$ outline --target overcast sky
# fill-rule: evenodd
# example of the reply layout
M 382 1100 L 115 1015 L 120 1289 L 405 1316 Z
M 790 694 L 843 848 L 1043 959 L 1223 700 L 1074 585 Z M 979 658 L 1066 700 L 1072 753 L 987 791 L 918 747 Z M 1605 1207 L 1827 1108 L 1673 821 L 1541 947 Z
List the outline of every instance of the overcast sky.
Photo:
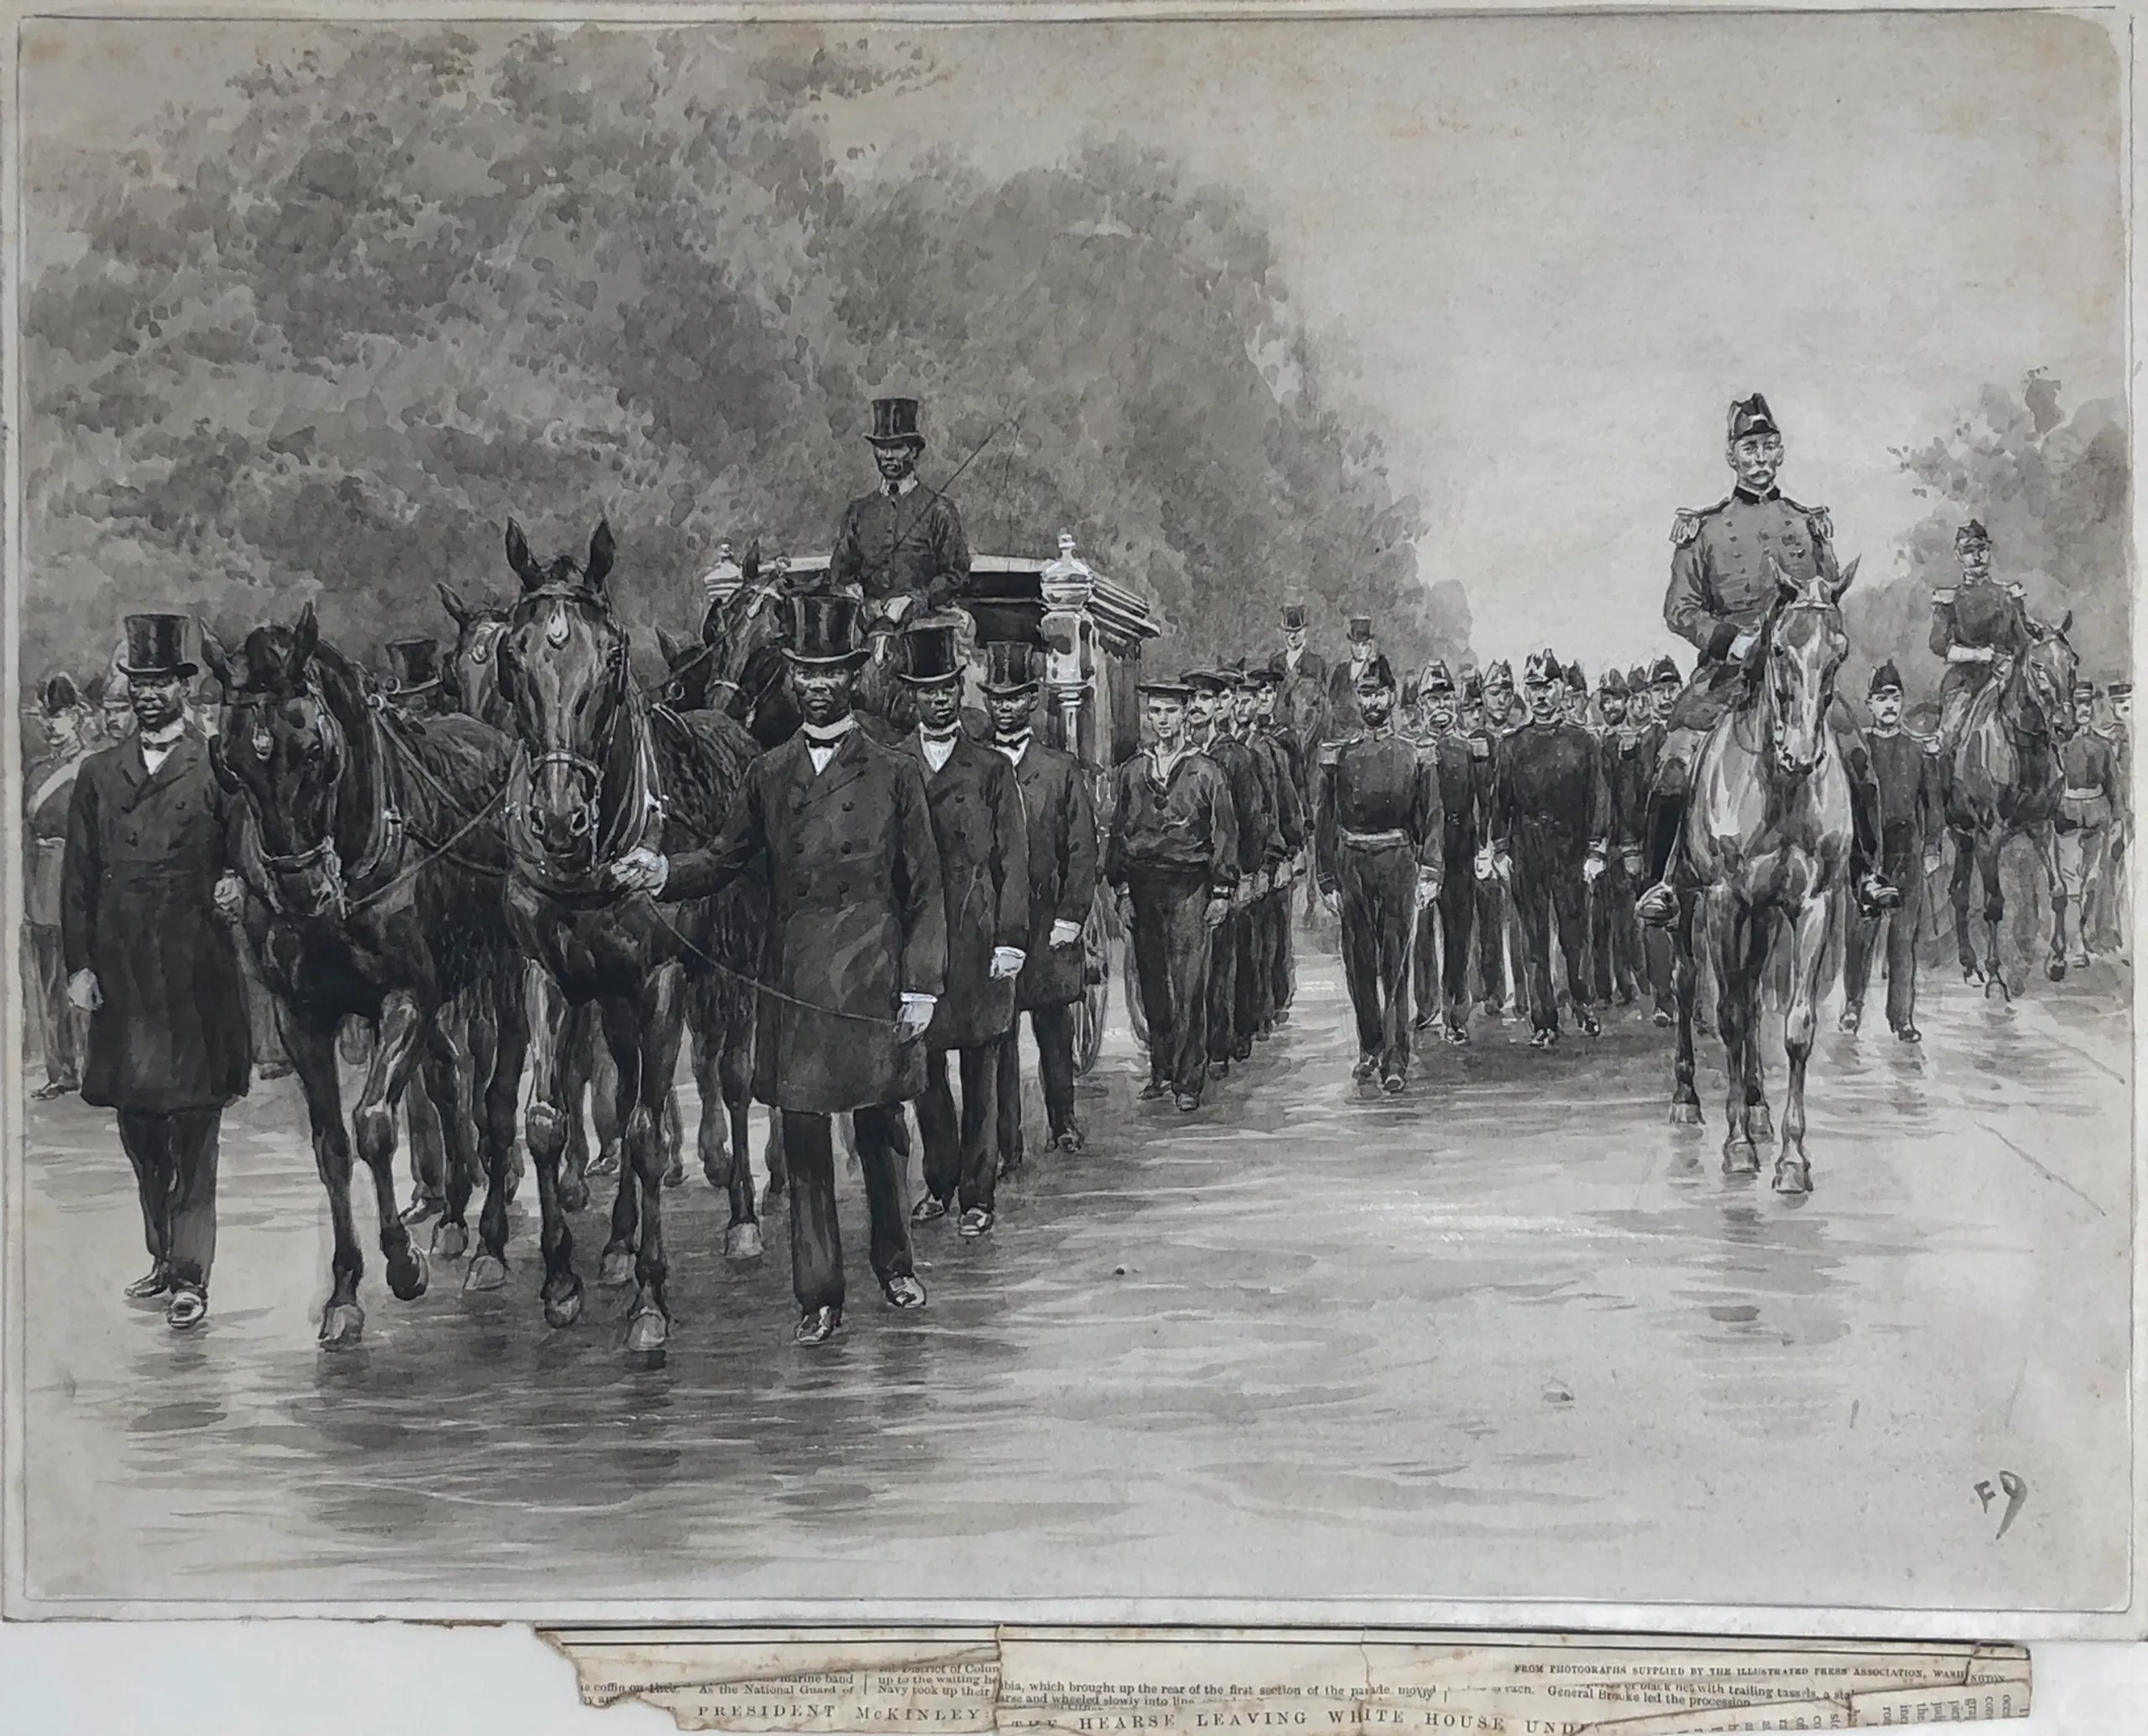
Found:
M 831 117 L 832 143 L 898 165 L 925 147 L 952 145 L 995 172 L 1060 159 L 1087 134 L 1133 135 L 1243 190 L 1270 226 L 1301 315 L 1350 354 L 1353 390 L 1389 427 L 1398 487 L 1421 497 L 1434 524 L 1419 551 L 1424 575 L 1467 584 L 1481 655 L 1510 655 L 1546 640 L 1593 667 L 1658 649 L 1672 511 L 1721 498 L 1723 414 L 1732 395 L 1765 391 L 1789 432 L 1788 493 L 1833 510 L 1841 550 L 1890 571 L 1895 537 L 1921 514 L 1887 451 L 1942 433 L 1973 406 L 1979 388 L 2043 367 L 2066 383 L 2068 404 L 2123 389 L 2119 58 L 2100 23 L 2046 16 L 1890 14 L 942 28 L 885 39 L 892 53 L 920 40 L 949 75 L 922 92 L 863 99 Z M 191 28 L 187 55 L 149 48 L 162 95 L 209 94 L 267 27 Z M 61 77 L 75 128 L 103 126 L 96 97 L 128 81 Z

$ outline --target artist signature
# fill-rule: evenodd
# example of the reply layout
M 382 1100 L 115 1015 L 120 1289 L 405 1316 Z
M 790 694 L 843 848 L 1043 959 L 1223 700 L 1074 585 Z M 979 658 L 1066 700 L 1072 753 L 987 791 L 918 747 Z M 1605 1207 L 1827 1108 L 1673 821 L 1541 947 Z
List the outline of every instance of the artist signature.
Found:
M 2003 1470 L 1998 1474 L 1996 1488 L 1989 1479 L 1976 1482 L 1973 1490 L 1979 1499 L 1983 1510 L 1988 1514 L 1994 1501 L 2003 1494 L 2006 1504 L 1994 1536 L 1994 1541 L 2004 1536 L 2025 1502 L 2029 1489 L 2025 1480 L 2014 1472 Z

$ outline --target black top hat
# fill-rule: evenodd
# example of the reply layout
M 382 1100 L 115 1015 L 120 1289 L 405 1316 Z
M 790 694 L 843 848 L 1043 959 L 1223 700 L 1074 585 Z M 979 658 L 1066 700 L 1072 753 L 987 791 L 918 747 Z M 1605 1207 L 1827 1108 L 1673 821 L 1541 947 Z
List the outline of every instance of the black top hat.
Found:
M 1757 392 L 1744 399 L 1734 400 L 1728 413 L 1728 440 L 1732 443 L 1748 435 L 1760 433 L 1780 433 L 1780 430 L 1764 397 Z
M 425 691 L 438 685 L 440 679 L 437 643 L 429 637 L 389 641 L 384 648 L 388 668 L 383 686 L 390 693 L 413 694 Z
M 1559 683 L 1562 679 L 1561 666 L 1553 652 L 1548 649 L 1530 654 L 1525 665 L 1524 683 L 1528 686 Z
M 867 660 L 870 654 L 859 647 L 856 639 L 859 601 L 842 593 L 792 593 L 785 598 L 789 606 L 790 632 L 784 652 L 793 662 L 810 665 L 857 665 Z
M 1427 698 L 1436 696 L 1452 696 L 1455 691 L 1454 681 L 1443 660 L 1436 659 L 1426 665 L 1423 672 L 1420 687 L 1421 696 Z
M 1352 616 L 1348 618 L 1347 637 L 1353 644 L 1370 641 L 1374 637 L 1373 622 L 1369 616 Z
M 981 687 L 987 696 L 1008 697 L 1035 691 L 1040 685 L 1034 649 L 1027 644 L 1017 641 L 994 640 L 984 645 L 986 665 Z
M 1355 678 L 1355 686 L 1358 691 L 1392 689 L 1396 686 L 1394 673 L 1384 654 L 1378 654 L 1372 658 Z
M 1660 656 L 1651 666 L 1649 674 L 1649 683 L 1651 686 L 1669 684 L 1683 686 L 1683 680 L 1675 662 L 1668 654 Z
M 1627 697 L 1630 691 L 1626 675 L 1615 667 L 1607 670 L 1598 681 L 1598 696 Z
M 1956 531 L 1955 544 L 1958 550 L 1975 547 L 1988 548 L 1991 547 L 1991 540 L 1988 532 L 1979 521 L 1973 519 Z
M 1894 661 L 1890 658 L 1874 669 L 1868 684 L 1868 696 L 1887 691 L 1901 691 L 1903 687 L 1902 679 Z
M 905 445 L 922 448 L 926 443 L 919 428 L 920 400 L 912 397 L 878 398 L 872 401 L 873 428 L 864 437 L 873 445 Z
M 912 624 L 903 635 L 904 659 L 898 677 L 913 686 L 937 686 L 959 680 L 966 671 L 966 662 L 959 641 L 960 623 L 951 621 L 926 620 Z
M 1186 681 L 1160 679 L 1139 683 L 1135 691 L 1140 697 L 1164 699 L 1183 704 L 1192 697 L 1193 688 Z
M 74 709 L 81 703 L 81 697 L 73 679 L 64 671 L 50 676 L 41 688 L 39 697 L 40 711 L 44 717 L 50 717 Z
M 174 614 L 128 615 L 125 621 L 126 641 L 123 656 L 117 665 L 121 673 L 131 679 L 190 679 L 198 673 L 198 666 L 184 657 L 187 618 Z
M 1287 630 L 1304 629 L 1307 623 L 1306 610 L 1301 603 L 1284 604 L 1281 613 L 1281 624 Z
M 1502 686 L 1510 691 L 1514 684 L 1510 665 L 1504 659 L 1499 659 L 1487 667 L 1483 678 L 1484 687 Z

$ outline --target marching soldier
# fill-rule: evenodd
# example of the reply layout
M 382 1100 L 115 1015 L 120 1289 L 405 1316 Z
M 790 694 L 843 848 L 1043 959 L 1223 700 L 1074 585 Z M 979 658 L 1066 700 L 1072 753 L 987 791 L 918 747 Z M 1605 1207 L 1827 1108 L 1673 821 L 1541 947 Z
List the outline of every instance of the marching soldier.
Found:
M 820 1346 L 840 1328 L 845 1289 L 829 1118 L 848 1111 L 865 1181 L 873 1268 L 890 1306 L 923 1307 L 928 1297 L 915 1273 L 902 1174 L 909 1145 L 901 1105 L 925 1090 L 924 1037 L 946 980 L 947 941 L 938 854 L 921 768 L 912 757 L 874 740 L 862 729 L 852 705 L 852 682 L 870 654 L 858 645 L 857 601 L 835 593 L 791 597 L 792 628 L 786 651 L 803 720 L 797 735 L 756 759 L 722 832 L 705 848 L 669 858 L 641 848 L 630 852 L 613 871 L 616 884 L 669 902 L 710 897 L 753 868 L 766 874 L 773 904 L 764 946 L 755 1054 L 755 1097 L 778 1111 L 790 1190 L 794 1291 L 802 1312 L 796 1342 Z
M 1525 940 L 1532 1046 L 1549 1049 L 1560 1040 L 1557 1001 L 1551 977 L 1551 949 L 1554 925 L 1565 961 L 1567 993 L 1580 1028 L 1592 1037 L 1598 1033 L 1585 974 L 1587 886 L 1602 873 L 1608 852 L 1607 800 L 1596 743 L 1590 734 L 1561 718 L 1562 675 L 1554 655 L 1547 651 L 1530 657 L 1524 674 L 1530 721 L 1498 744 L 1491 842 L 1478 859 L 1479 877 L 1504 871 L 1511 877 L 1512 897 Z
M 1648 792 L 1654 789 L 1667 727 L 1666 721 L 1685 684 L 1675 661 L 1666 654 L 1648 667 L 1634 693 L 1646 695 L 1647 721 L 1642 730 L 1641 753 L 1644 781 L 1641 804 L 1624 825 L 1629 838 L 1621 865 L 1636 889 L 1645 886 L 1648 853 Z M 1642 924 L 1641 948 L 1652 1004 L 1652 1022 L 1660 1028 L 1668 1028 L 1675 1020 L 1675 954 L 1671 935 L 1664 928 Z
M 2106 687 L 2107 718 L 2096 732 L 2112 745 L 2117 798 L 2107 854 L 2108 871 L 2096 903 L 2095 932 L 2123 958 L 2130 943 L 2130 885 L 2126 860 L 2132 821 L 2130 729 L 2130 680 L 2114 680 Z
M 1329 674 L 1322 740 L 1332 743 L 1347 738 L 1363 726 L 1357 708 L 1357 691 L 1365 672 L 1380 659 L 1372 620 L 1366 616 L 1351 616 L 1348 620 L 1346 630 L 1349 652 L 1347 660 L 1333 668 Z
M 1000 1049 L 1014 1021 L 1015 983 L 1024 965 L 1029 936 L 1027 826 L 1013 771 L 1005 757 L 972 738 L 962 726 L 961 702 L 966 661 L 958 639 L 959 621 L 915 619 L 905 633 L 899 676 L 912 693 L 919 725 L 903 739 L 902 750 L 918 763 L 927 793 L 946 911 L 947 962 L 943 989 L 925 1037 L 928 1080 L 918 1103 L 925 1191 L 912 1213 L 914 1222 L 933 1222 L 960 1205 L 959 1234 L 972 1238 L 989 1232 L 994 1219 L 997 1117 L 994 1101 Z M 957 1052 L 962 1098 L 958 1123 L 946 1067 L 949 1050 Z
M 1207 1030 L 1211 1077 L 1227 1077 L 1231 1061 L 1249 1058 L 1254 1036 L 1250 1030 L 1240 1030 L 1238 967 L 1247 910 L 1258 893 L 1264 868 L 1277 850 L 1272 792 L 1265 786 L 1266 761 L 1231 735 L 1223 722 L 1230 707 L 1231 680 L 1219 670 L 1186 671 L 1181 678 L 1192 691 L 1190 719 L 1194 746 L 1222 769 L 1229 783 L 1239 871 L 1230 913 L 1213 938 L 1208 968 L 1209 996 Z
M 1794 581 L 1807 580 L 1832 563 L 1831 525 L 1825 508 L 1804 507 L 1784 496 L 1775 482 L 1785 454 L 1782 435 L 1764 399 L 1756 394 L 1729 406 L 1725 455 L 1738 479 L 1731 495 L 1703 512 L 1681 511 L 1674 520 L 1672 571 L 1663 610 L 1667 626 L 1701 649 L 1700 663 L 1669 714 L 1647 825 L 1649 887 L 1636 904 L 1642 920 L 1666 927 L 1676 920 L 1679 900 L 1668 877 L 1686 812 L 1690 768 L 1708 731 L 1730 706 L 1750 658 L 1760 651 L 1758 634 L 1778 588 L 1777 571 Z M 1851 790 L 1853 820 L 1850 884 L 1861 909 L 1875 911 L 1899 904 L 1900 894 L 1880 873 L 1880 796 L 1868 753 L 1846 706 L 1838 699 L 1829 716 Z
M 2065 901 L 2058 912 L 2062 945 L 2067 906 L 2072 913 L 2076 941 L 2069 962 L 2083 968 L 2092 962 L 2088 915 L 2091 904 L 2099 903 L 2114 821 L 2120 806 L 2116 756 L 2111 743 L 2093 727 L 2097 691 L 2092 683 L 2078 683 L 2072 696 L 2077 728 L 2059 747 L 2062 785 L 2054 828 L 2061 893 Z
M 1507 998 L 1506 896 L 1503 882 L 1480 875 L 1473 878 L 1473 926 L 1478 962 L 1478 999 L 1493 1017 L 1503 1017 Z M 1471 670 L 1464 679 L 1459 726 L 1471 742 L 1473 759 L 1478 763 L 1480 774 L 1478 814 L 1481 826 L 1489 825 L 1491 770 L 1496 742 L 1504 731 L 1493 718 L 1488 675 Z
M 1626 865 L 1640 851 L 1650 771 L 1645 732 L 1633 724 L 1628 679 L 1614 667 L 1603 675 L 1597 691 L 1603 726 L 1598 734 L 1610 807 L 1608 832 L 1612 847 L 1593 889 L 1592 985 L 1598 1004 L 1632 1005 L 1645 966 L 1640 954 L 1640 929 L 1634 911 L 1635 878 Z
M 26 814 L 25 932 L 29 955 L 25 981 L 39 1036 L 46 1080 L 30 1094 L 34 1101 L 48 1101 L 80 1091 L 84 1015 L 69 1004 L 62 921 L 64 873 L 68 819 L 76 779 L 91 749 L 82 738 L 86 708 L 70 676 L 60 672 L 50 677 L 40 690 L 38 717 L 46 743 L 44 750 L 27 769 L 24 784 Z
M 1189 738 L 1189 708 L 1195 690 L 1183 681 L 1144 683 L 1138 688 L 1155 741 L 1117 768 L 1103 873 L 1119 899 L 1131 937 L 1148 1030 L 1151 1076 L 1144 1099 L 1171 1095 L 1182 1113 L 1198 1109 L 1207 1075 L 1208 972 L 1212 939 L 1229 914 L 1240 877 L 1240 852 L 1230 781 L 1216 761 L 1195 748 Z
M 1050 1144 L 1069 1154 L 1082 1150 L 1086 1134 L 1074 1111 L 1073 1006 L 1086 993 L 1086 961 L 1082 937 L 1097 882 L 1099 838 L 1087 773 L 1075 756 L 1034 738 L 1034 720 L 1040 684 L 1030 646 L 996 640 L 988 644 L 983 694 L 997 749 L 1010 764 L 1026 817 L 1029 928 L 1015 996 L 1016 1014 L 998 1048 L 996 1091 L 998 1150 L 1004 1168 L 1019 1167 L 1024 1155 L 1020 1100 L 1019 1014 L 1028 1012 L 1037 1056 Z
M 1938 866 L 1944 817 L 1937 763 L 1937 745 L 1902 727 L 1904 695 L 1900 675 L 1891 659 L 1876 668 L 1869 684 L 1868 704 L 1872 717 L 1869 744 L 1881 794 L 1883 871 L 1904 893 L 1899 907 L 1880 916 L 1853 912 L 1845 941 L 1843 967 L 1844 1007 L 1838 1023 L 1845 1032 L 1858 1031 L 1880 925 L 1886 922 L 1887 1014 L 1890 1027 L 1900 1040 L 1915 1045 L 1921 1040 L 1914 1022 L 1916 948 L 1928 874 Z
M 1234 715 L 1233 736 L 1261 762 L 1263 790 L 1271 803 L 1270 838 L 1256 889 L 1243 913 L 1238 962 L 1238 1003 L 1241 1024 L 1259 1040 L 1271 1036 L 1278 1011 L 1287 1004 L 1287 996 L 1279 998 L 1278 947 L 1287 944 L 1289 889 L 1294 867 L 1306 842 L 1305 815 L 1293 757 L 1280 737 L 1262 727 L 1262 712 L 1275 687 L 1269 670 L 1244 671 L 1230 696 Z
M 1510 665 L 1504 659 L 1494 661 L 1485 670 L 1483 680 L 1483 697 L 1486 723 L 1495 737 L 1513 732 L 1527 721 L 1527 714 L 1518 700 Z
M 1563 665 L 1567 692 L 1565 700 L 1567 720 L 1577 727 L 1590 727 L 1590 690 L 1579 663 L 1568 663 Z
M 1263 903 L 1271 1027 L 1287 1024 L 1295 991 L 1295 958 L 1290 889 L 1301 875 L 1311 829 L 1305 743 L 1279 713 L 1285 679 L 1271 666 L 1250 676 L 1249 685 L 1255 706 L 1254 732 L 1267 743 L 1278 774 L 1279 818 L 1289 855 L 1274 889 Z
M 917 474 L 918 460 L 926 444 L 919 425 L 919 400 L 896 396 L 872 400 L 873 429 L 864 436 L 872 447 L 879 479 L 878 487 L 850 501 L 842 514 L 831 559 L 829 583 L 835 587 L 856 587 L 865 605 L 863 625 L 868 633 L 892 633 L 908 614 L 946 608 L 957 600 L 970 574 L 971 556 L 960 515 L 951 499 L 924 484 Z
M 1415 1026 L 1421 1030 L 1441 1019 L 1444 1040 L 1456 1045 L 1468 1041 L 1468 966 L 1478 889 L 1472 872 L 1478 846 L 1481 818 L 1490 789 L 1490 743 L 1459 728 L 1455 684 L 1444 663 L 1436 660 L 1425 670 L 1420 688 L 1427 731 L 1425 748 L 1434 765 L 1442 819 L 1441 889 L 1434 904 L 1419 916 L 1415 954 L 1415 990 L 1419 1010 Z
M 243 895 L 237 869 L 241 811 L 212 777 L 206 745 L 185 722 L 185 691 L 198 667 L 184 657 L 185 617 L 154 613 L 128 617 L 122 670 L 138 727 L 131 738 L 88 757 L 73 782 L 63 867 L 62 929 L 70 1002 L 90 1015 L 83 1101 L 117 1111 L 120 1137 L 137 1176 L 151 1269 L 126 1290 L 132 1299 L 169 1296 L 165 1319 L 175 1330 L 193 1329 L 205 1319 L 215 1241 L 218 1141 L 223 1108 L 248 1092 L 253 1056 L 233 926 Z
M 1354 698 L 1362 727 L 1324 755 L 1322 797 L 1319 804 L 1317 873 L 1321 895 L 1340 920 L 1346 983 L 1355 1014 L 1360 1053 L 1353 1077 L 1362 1081 L 1378 1073 L 1384 1093 L 1403 1091 L 1409 1067 L 1411 932 L 1415 915 L 1436 899 L 1441 886 L 1444 826 L 1436 763 L 1393 727 L 1397 686 L 1384 658 L 1376 658 L 1360 674 Z

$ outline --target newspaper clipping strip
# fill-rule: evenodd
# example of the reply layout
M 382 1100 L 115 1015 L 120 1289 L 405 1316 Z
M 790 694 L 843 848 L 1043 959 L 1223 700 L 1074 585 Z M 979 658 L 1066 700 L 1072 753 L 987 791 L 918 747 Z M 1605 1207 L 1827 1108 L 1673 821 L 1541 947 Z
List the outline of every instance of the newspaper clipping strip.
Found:
M 1037 1731 L 1087 1736 L 1214 1732 L 1223 1736 L 1686 1736 L 1714 1733 L 1886 1728 L 2028 1716 L 2031 1672 L 2025 1648 L 1970 1644 L 1608 1640 L 1599 1635 L 1541 1634 L 1513 1640 L 1356 1630 L 1190 1638 L 1158 1632 L 1004 1629 L 855 1634 L 675 1629 L 558 1629 L 545 1636 L 575 1662 L 585 1702 L 599 1707 L 636 1698 L 670 1713 L 682 1729 L 828 1736 L 882 1730 Z

